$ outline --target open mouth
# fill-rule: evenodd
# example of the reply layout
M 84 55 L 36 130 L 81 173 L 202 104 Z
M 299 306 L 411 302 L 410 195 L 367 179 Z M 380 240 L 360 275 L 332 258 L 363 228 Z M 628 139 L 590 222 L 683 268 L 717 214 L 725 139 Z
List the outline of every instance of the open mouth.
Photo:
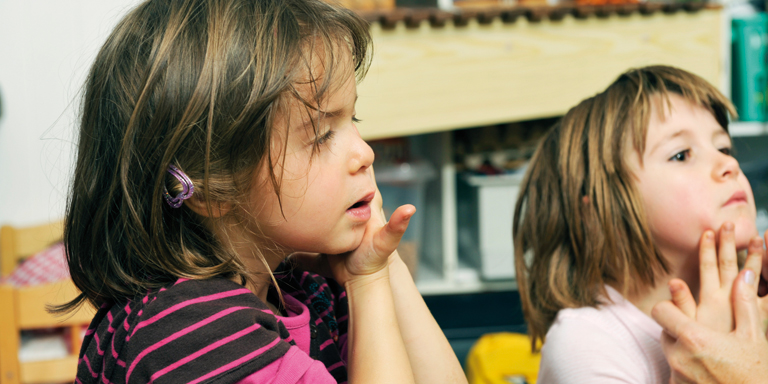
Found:
M 349 206 L 348 210 L 352 210 L 360 208 L 367 207 L 373 199 L 374 195 L 374 193 L 370 193 L 355 203 L 350 207 Z

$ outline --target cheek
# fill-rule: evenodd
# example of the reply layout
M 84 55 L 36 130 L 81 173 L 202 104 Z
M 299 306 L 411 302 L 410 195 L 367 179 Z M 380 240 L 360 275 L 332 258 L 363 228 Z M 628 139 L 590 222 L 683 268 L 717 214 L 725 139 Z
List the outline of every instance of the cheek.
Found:
M 714 218 L 707 208 L 708 204 L 702 196 L 700 186 L 689 183 L 668 183 L 662 187 L 651 187 L 640 191 L 643 195 L 648 222 L 655 240 L 661 248 L 692 249 L 697 248 L 700 234 L 712 225 Z

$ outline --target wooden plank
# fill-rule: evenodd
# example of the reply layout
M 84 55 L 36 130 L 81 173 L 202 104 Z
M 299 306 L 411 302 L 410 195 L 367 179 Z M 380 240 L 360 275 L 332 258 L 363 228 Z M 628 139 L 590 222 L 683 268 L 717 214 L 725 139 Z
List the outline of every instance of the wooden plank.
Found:
M 20 345 L 20 335 L 18 330 L 15 325 L 15 318 L 13 315 L 16 310 L 14 299 L 14 291 L 12 287 L 5 285 L 0 285 L 0 383 L 5 384 L 18 384 L 20 379 L 19 375 L 18 352 Z
M 722 86 L 722 10 L 702 10 L 695 13 L 679 12 L 672 14 L 656 13 L 650 16 L 637 13 L 625 16 L 579 19 L 567 16 L 561 21 L 529 22 L 523 18 L 506 25 L 498 18 L 488 25 L 481 25 L 474 19 L 465 27 L 455 27 L 450 22 L 443 28 L 431 28 L 425 21 L 418 29 L 408 29 L 400 22 L 394 30 L 382 30 L 379 24 L 373 24 L 374 52 L 372 66 L 358 91 L 357 116 L 363 120 L 358 126 L 363 137 L 369 139 L 417 134 L 561 115 L 578 102 L 604 88 L 621 73 L 632 67 L 656 64 L 674 65 L 692 71 L 718 86 Z
M 41 251 L 56 242 L 61 240 L 63 235 L 63 222 L 57 222 L 46 224 L 29 228 L 17 229 L 17 235 L 15 244 L 17 254 L 23 256 L 29 256 Z
M 53 304 L 61 304 L 76 297 L 78 291 L 70 279 L 62 282 L 15 290 L 17 306 L 17 321 L 21 329 L 31 329 L 82 324 L 88 325 L 96 312 L 90 307 L 81 307 L 76 313 L 59 316 L 51 314 L 46 311 L 46 305 Z
M 21 363 L 21 381 L 26 384 L 42 383 L 72 382 L 76 376 L 78 356 L 72 355 L 60 359 Z
M 61 240 L 63 235 L 63 221 L 30 227 L 19 228 L 8 226 L 3 226 L 0 230 L 0 257 L 2 260 L 0 267 L 0 272 L 3 277 L 10 275 L 17 265 L 19 260 L 30 256 L 45 249 L 54 243 Z

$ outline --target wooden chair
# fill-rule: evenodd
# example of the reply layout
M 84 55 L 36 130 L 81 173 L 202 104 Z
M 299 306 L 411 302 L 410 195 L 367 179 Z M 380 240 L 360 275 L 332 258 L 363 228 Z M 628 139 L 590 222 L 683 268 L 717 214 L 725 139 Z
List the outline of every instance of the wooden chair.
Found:
M 82 309 L 73 314 L 62 316 L 55 316 L 46 312 L 46 305 L 62 303 L 74 298 L 79 292 L 70 280 L 30 287 L 17 288 L 7 284 L 0 284 L 0 384 L 73 382 L 76 374 L 78 354 L 81 343 L 81 327 L 89 325 L 95 311 L 89 309 Z M 31 227 L 21 228 L 6 226 L 0 227 L 0 276 L 5 277 L 9 276 L 21 260 L 45 249 L 62 238 L 62 222 Z M 20 344 L 20 331 L 25 330 L 52 328 L 69 326 L 73 353 L 61 359 L 27 362 L 19 362 L 18 355 Z

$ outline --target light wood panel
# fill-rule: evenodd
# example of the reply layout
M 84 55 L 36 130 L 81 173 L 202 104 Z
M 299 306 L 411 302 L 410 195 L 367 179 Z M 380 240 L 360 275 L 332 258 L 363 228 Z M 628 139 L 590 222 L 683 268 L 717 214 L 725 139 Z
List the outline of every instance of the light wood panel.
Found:
M 59 359 L 35 362 L 31 362 L 21 363 L 20 371 L 21 383 L 36 383 L 69 382 L 76 374 L 77 368 L 78 356 L 72 355 L 67 357 Z
M 614 15 L 604 19 L 594 17 L 582 20 L 569 16 L 558 22 L 545 20 L 534 24 L 522 18 L 511 24 L 503 24 L 499 18 L 489 25 L 480 25 L 473 19 L 467 27 L 431 28 L 425 21 L 419 29 L 406 29 L 401 22 L 394 30 L 386 31 L 373 23 L 374 59 L 368 75 L 358 89 L 357 116 L 363 120 L 358 126 L 365 139 L 408 135 L 560 115 L 581 100 L 603 89 L 621 73 L 631 67 L 658 64 L 675 65 L 693 72 L 721 87 L 723 16 L 721 10 L 703 10 L 695 13 L 680 12 L 672 14 L 657 13 L 648 16 L 637 13 L 627 16 Z
M 64 281 L 38 286 L 16 289 L 15 291 L 17 306 L 17 324 L 22 329 L 32 329 L 56 326 L 63 326 L 89 324 L 96 312 L 91 307 L 85 305 L 73 314 L 59 316 L 47 312 L 46 305 L 55 304 L 62 304 L 75 298 L 80 293 L 70 279 Z
M 61 240 L 63 233 L 63 221 L 58 222 L 29 227 L 18 228 L 9 226 L 3 226 L 0 230 L 0 260 L 2 260 L 2 264 L 0 264 L 0 276 L 6 277 L 11 274 L 16 267 L 20 259 L 31 256 L 34 254 L 43 250 L 54 243 Z

